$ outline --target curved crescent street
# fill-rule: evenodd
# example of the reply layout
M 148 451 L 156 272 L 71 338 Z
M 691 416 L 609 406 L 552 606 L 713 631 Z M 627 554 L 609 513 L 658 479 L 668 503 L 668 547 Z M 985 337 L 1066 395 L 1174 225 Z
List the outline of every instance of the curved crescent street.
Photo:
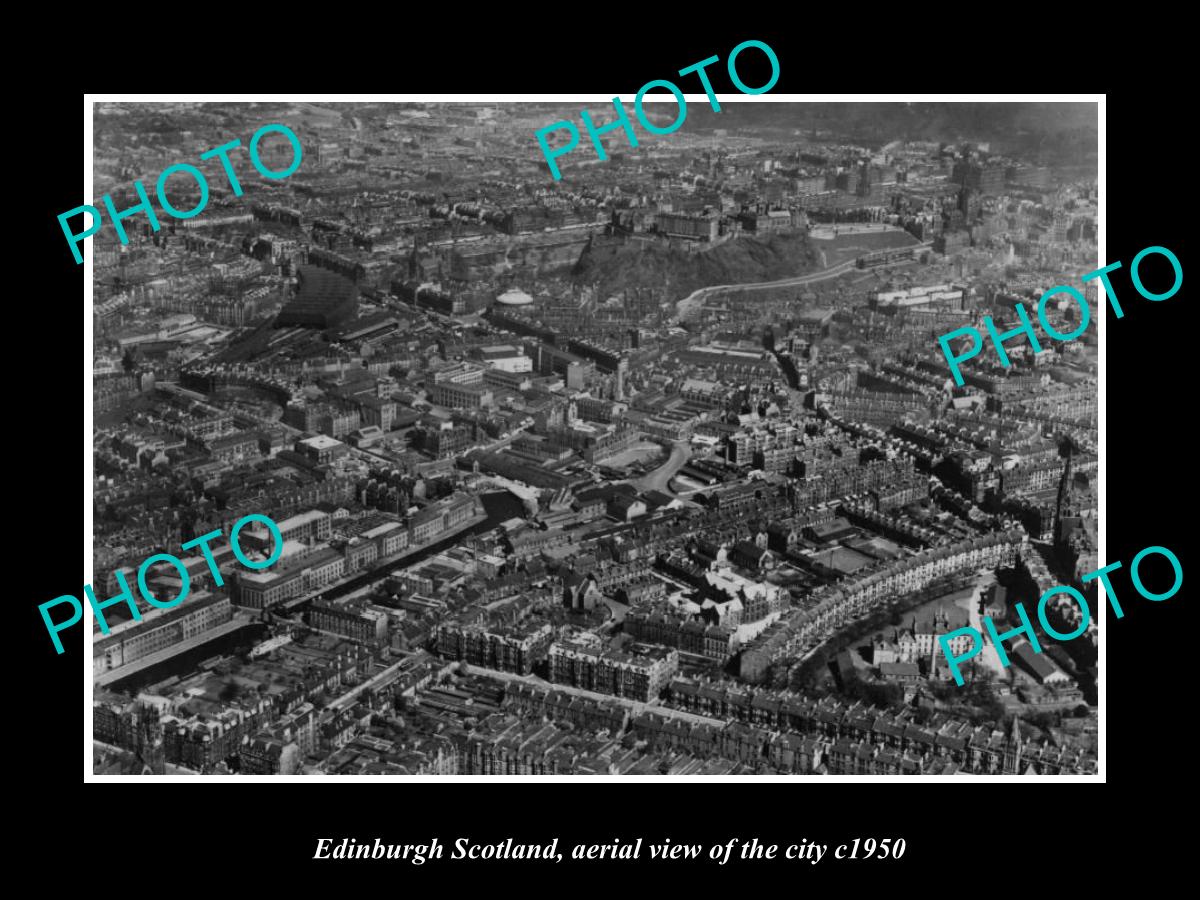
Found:
M 690 446 L 688 441 L 673 441 L 669 458 L 662 465 L 631 483 L 640 490 L 656 490 L 674 496 L 674 492 L 669 488 L 669 483 L 690 457 Z

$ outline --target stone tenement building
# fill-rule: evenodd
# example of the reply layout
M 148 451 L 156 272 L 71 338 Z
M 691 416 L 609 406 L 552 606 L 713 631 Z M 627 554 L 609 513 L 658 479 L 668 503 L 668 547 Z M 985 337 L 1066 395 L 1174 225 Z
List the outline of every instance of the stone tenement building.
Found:
M 826 586 L 815 592 L 809 605 L 792 611 L 744 648 L 739 659 L 739 676 L 752 684 L 761 681 L 772 663 L 787 656 L 812 639 L 824 640 L 842 627 L 899 597 L 920 590 L 939 578 L 987 567 L 1013 564 L 1027 541 L 1026 533 L 1018 528 L 1003 532 L 995 532 L 927 550 L 908 558 L 882 564 L 836 586 Z
M 1023 739 L 1015 722 L 1008 735 L 987 725 L 973 726 L 963 720 L 938 714 L 923 726 L 916 723 L 914 710 L 882 711 L 858 702 L 853 705 L 831 698 L 816 701 L 789 693 L 735 689 L 678 679 L 668 687 L 669 706 L 729 720 L 758 730 L 753 739 L 768 758 L 786 734 L 815 739 L 828 770 L 842 774 L 944 774 L 947 762 L 970 774 L 1092 774 L 1097 767 L 1094 756 L 1079 746 L 1057 746 L 1047 741 L 1033 742 Z M 710 739 L 705 731 L 684 739 L 691 729 L 635 719 L 632 726 L 658 736 L 651 739 L 704 744 Z

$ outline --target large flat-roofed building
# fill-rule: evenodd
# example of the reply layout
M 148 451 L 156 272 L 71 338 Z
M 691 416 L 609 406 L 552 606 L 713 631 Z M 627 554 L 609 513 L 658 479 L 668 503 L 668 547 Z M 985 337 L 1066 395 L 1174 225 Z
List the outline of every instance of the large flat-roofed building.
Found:
M 493 367 L 484 373 L 484 384 L 492 388 L 506 389 L 514 391 L 522 391 L 529 390 L 532 385 L 532 379 L 529 374 L 518 372 L 509 372 Z
M 295 451 L 307 457 L 317 464 L 324 464 L 332 461 L 349 452 L 348 446 L 335 438 L 325 435 L 318 435 L 314 437 L 298 440 L 295 445 Z
M 254 609 L 262 609 L 318 590 L 342 578 L 345 573 L 345 558 L 343 552 L 330 548 L 310 555 L 289 566 L 276 566 L 261 572 L 238 573 L 236 577 L 235 598 L 238 605 Z
M 476 409 L 493 405 L 493 393 L 490 389 L 474 385 L 462 385 L 451 383 L 442 383 L 430 385 L 429 392 L 430 402 L 443 407 Z
M 232 620 L 232 607 L 229 597 L 224 594 L 206 594 L 194 592 L 178 607 L 153 616 L 146 615 L 141 623 L 130 623 L 119 632 L 102 639 L 94 640 L 92 646 L 94 676 L 118 669 L 148 655 L 189 639 Z
M 303 545 L 326 540 L 331 536 L 333 519 L 330 514 L 319 510 L 311 510 L 284 519 L 276 523 L 284 542 L 282 558 L 286 560 L 291 555 L 304 550 Z M 274 552 L 275 541 L 271 532 L 259 522 L 254 522 L 239 531 L 238 541 L 244 553 L 257 552 L 268 555 Z
M 332 516 L 326 512 L 316 509 L 292 516 L 277 523 L 284 540 L 325 540 L 330 537 L 332 529 Z
M 296 295 L 281 311 L 276 319 L 276 326 L 304 326 L 324 329 L 340 323 L 350 318 L 357 311 L 358 289 L 352 281 L 328 270 L 313 266 L 301 266 L 298 272 L 299 289 Z
M 388 522 L 363 532 L 360 536 L 364 539 L 374 542 L 378 548 L 380 557 L 385 557 L 399 552 L 408 547 L 410 537 L 409 530 L 400 522 Z
M 533 367 L 533 360 L 518 347 L 511 345 L 496 345 L 478 348 L 477 353 L 481 361 L 499 370 L 511 373 L 518 373 L 531 372 Z
M 486 369 L 475 363 L 464 361 L 456 364 L 450 365 L 433 372 L 433 384 L 477 385 L 482 384 Z
M 578 451 L 589 463 L 613 455 L 628 449 L 638 441 L 640 434 L 636 429 L 621 426 L 606 430 L 558 427 L 549 429 L 545 442 L 554 448 L 563 447 Z
M 594 370 L 596 364 L 575 354 L 544 342 L 526 342 L 525 347 L 526 353 L 534 360 L 537 371 L 543 374 L 555 374 L 569 376 L 571 367 L 575 366 L 576 375 L 574 379 L 568 378 L 567 387 L 574 390 L 582 389 L 584 377 Z
M 475 512 L 475 502 L 473 496 L 457 495 L 440 500 L 415 513 L 410 522 L 412 544 L 421 544 L 432 540 L 444 532 L 469 519 Z

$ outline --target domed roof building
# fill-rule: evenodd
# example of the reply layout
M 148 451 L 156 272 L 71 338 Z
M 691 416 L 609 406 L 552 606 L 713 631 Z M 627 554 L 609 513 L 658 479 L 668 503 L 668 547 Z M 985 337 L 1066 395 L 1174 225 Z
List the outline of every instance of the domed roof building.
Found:
M 530 295 L 519 289 L 513 288 L 500 295 L 496 302 L 501 305 L 508 306 L 525 306 L 534 303 L 533 299 Z

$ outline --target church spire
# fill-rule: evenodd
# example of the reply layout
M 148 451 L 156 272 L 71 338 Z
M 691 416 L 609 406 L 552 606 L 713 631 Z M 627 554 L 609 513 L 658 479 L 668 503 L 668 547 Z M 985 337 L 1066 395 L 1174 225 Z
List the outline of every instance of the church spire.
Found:
M 1054 540 L 1056 549 L 1061 541 L 1064 533 L 1063 519 L 1070 511 L 1072 470 L 1073 455 L 1075 448 L 1074 441 L 1068 437 L 1065 442 L 1064 452 L 1065 450 L 1066 461 L 1059 485 L 1056 503 L 1054 530 Z
M 1019 725 L 1019 720 L 1015 715 L 1012 722 L 1008 739 L 1005 746 L 1003 772 L 1005 774 L 1019 774 L 1023 747 L 1023 740 Z
M 138 721 L 137 756 L 143 767 L 142 774 L 165 775 L 165 756 L 163 744 L 163 729 L 158 709 L 152 705 L 146 704 L 140 708 Z

